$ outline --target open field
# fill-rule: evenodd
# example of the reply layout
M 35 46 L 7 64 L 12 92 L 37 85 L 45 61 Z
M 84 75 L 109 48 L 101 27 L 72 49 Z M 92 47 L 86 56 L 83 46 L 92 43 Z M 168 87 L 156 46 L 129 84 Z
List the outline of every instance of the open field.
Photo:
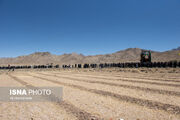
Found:
M 0 71 L 0 87 L 8 87 L 12 86 L 17 87 L 22 86 L 26 87 L 31 86 L 45 86 L 50 87 L 55 86 L 59 86 L 63 87 L 63 101 L 59 103 L 47 102 L 0 102 L 0 120 L 94 120 L 98 119 L 107 120 L 120 120 L 120 118 L 127 120 L 180 120 L 180 68 L 173 68 L 149 69 L 143 68 L 145 69 L 60 69 L 38 70 L 20 70 L 12 72 Z

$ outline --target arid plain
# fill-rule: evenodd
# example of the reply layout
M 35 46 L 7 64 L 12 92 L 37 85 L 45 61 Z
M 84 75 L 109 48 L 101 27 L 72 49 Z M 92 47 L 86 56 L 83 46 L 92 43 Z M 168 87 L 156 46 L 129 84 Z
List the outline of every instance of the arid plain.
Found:
M 59 86 L 63 87 L 63 98 L 62 102 L 57 103 L 51 102 L 0 102 L 0 119 L 3 120 L 94 120 L 98 119 L 107 120 L 180 120 L 180 68 L 155 68 L 149 69 L 145 68 L 133 69 L 126 68 L 122 69 L 116 68 L 110 68 L 108 69 L 57 69 L 35 70 L 17 70 L 13 72 L 4 71 L 0 71 L 0 87 L 17 87 L 21 86 L 26 87 L 30 85 L 35 87 L 39 86 L 47 86 L 48 87 Z

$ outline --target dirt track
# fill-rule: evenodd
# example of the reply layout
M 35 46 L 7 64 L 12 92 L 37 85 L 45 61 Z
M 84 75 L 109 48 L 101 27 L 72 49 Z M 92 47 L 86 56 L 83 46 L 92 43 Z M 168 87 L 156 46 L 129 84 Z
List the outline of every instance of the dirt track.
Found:
M 27 87 L 36 86 L 63 86 L 63 101 L 59 103 L 43 102 L 33 102 L 29 103 L 23 102 L 20 103 L 16 102 L 12 103 L 4 102 L 0 102 L 0 119 L 5 120 L 73 120 L 77 119 L 82 120 L 94 120 L 98 119 L 111 120 L 119 120 L 121 117 L 125 120 L 180 120 L 180 73 L 165 73 L 161 72 L 149 73 L 125 71 L 114 70 L 109 72 L 108 70 L 85 70 L 69 70 L 33 71 L 20 71 L 5 73 L 0 73 L 0 86 L 23 86 Z

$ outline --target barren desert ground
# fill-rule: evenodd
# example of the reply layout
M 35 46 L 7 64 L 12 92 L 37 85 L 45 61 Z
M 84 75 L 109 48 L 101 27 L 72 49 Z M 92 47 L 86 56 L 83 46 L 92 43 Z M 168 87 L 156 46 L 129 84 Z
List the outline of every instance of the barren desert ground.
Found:
M 20 70 L 12 72 L 4 71 L 0 71 L 0 87 L 17 87 L 22 86 L 26 87 L 31 86 L 40 87 L 44 86 L 48 87 L 59 86 L 63 87 L 63 98 L 62 102 L 58 103 L 48 102 L 0 102 L 0 120 L 100 120 L 169 120 L 180 120 L 180 68 L 173 68 L 147 69 L 142 69 L 61 69 L 39 70 Z

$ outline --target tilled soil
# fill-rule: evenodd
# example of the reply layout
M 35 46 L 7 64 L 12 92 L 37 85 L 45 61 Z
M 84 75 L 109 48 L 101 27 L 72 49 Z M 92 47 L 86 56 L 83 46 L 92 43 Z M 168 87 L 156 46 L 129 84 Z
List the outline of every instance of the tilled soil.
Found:
M 83 70 L 70 70 L 38 71 L 37 70 L 31 71 L 20 71 L 5 73 L 0 74 L 0 87 L 7 87 L 12 86 L 19 87 L 17 86 L 32 87 L 46 86 L 48 87 L 59 86 L 63 87 L 63 99 L 60 103 L 46 102 L 0 102 L 0 119 L 5 120 L 77 120 L 118 120 L 122 119 L 127 120 L 180 120 L 180 75 L 177 73 L 141 73 L 137 72 L 135 73 L 131 71 L 127 72 L 122 72 L 118 70 L 114 70 L 111 72 L 104 70 L 94 70 L 88 71 L 88 69 Z

